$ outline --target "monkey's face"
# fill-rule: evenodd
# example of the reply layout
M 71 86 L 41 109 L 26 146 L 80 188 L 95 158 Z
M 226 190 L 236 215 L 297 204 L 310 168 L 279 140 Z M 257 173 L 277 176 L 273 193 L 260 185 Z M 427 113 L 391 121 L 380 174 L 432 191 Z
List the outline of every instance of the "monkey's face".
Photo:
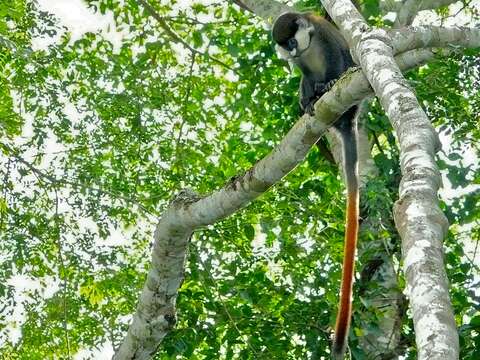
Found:
M 297 13 L 285 13 L 276 20 L 272 32 L 273 39 L 276 43 L 276 50 L 280 58 L 290 61 L 295 61 L 295 59 L 301 56 L 303 52 L 309 48 L 311 39 L 311 35 L 314 29 L 312 24 L 303 16 Z

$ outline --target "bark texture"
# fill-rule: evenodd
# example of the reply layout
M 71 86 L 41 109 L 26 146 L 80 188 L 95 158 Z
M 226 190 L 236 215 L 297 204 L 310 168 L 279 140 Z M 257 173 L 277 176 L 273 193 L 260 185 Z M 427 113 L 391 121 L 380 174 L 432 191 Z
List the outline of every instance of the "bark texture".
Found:
M 480 29 L 476 28 L 454 27 L 418 26 L 399 29 L 389 30 L 389 34 L 391 38 L 395 53 L 399 53 L 420 48 L 429 48 L 433 47 L 450 48 L 452 49 L 459 46 L 467 48 L 474 48 L 480 46 Z
M 454 3 L 458 2 L 458 0 L 406 0 L 399 4 L 399 6 L 395 10 L 397 13 L 397 17 L 393 27 L 401 27 L 409 25 L 413 22 L 415 18 L 419 11 L 426 10 L 435 9 L 443 6 L 447 6 Z
M 444 267 L 442 252 L 442 242 L 448 228 L 446 219 L 439 207 L 437 194 L 440 183 L 440 174 L 435 162 L 435 154 L 439 147 L 438 137 L 394 60 L 391 40 L 385 31 L 370 29 L 350 1 L 342 0 L 321 0 L 324 6 L 341 29 L 394 127 L 399 142 L 401 167 L 403 177 L 400 188 L 400 198 L 395 208 L 394 214 L 397 227 L 401 236 L 404 259 L 404 267 L 407 278 L 407 293 L 412 307 L 419 359 L 459 359 L 459 345 L 455 321 L 448 293 L 448 283 Z
M 267 24 L 271 24 L 279 15 L 285 12 L 292 11 L 296 11 L 291 7 L 283 4 L 276 1 L 268 0 L 235 0 L 234 3 L 240 6 L 245 9 L 247 9 L 263 19 Z

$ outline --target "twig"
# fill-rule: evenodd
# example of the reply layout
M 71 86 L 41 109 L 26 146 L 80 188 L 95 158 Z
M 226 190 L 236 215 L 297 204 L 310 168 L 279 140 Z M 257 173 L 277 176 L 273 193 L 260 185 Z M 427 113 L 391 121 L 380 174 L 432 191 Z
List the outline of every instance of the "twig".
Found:
M 189 72 L 188 80 L 186 85 L 187 91 L 184 98 L 182 102 L 183 105 L 182 110 L 182 120 L 180 124 L 179 135 L 178 133 L 175 160 L 175 164 L 178 160 L 180 151 L 181 144 L 180 144 L 183 133 L 183 129 L 186 119 L 186 113 L 187 105 L 189 101 L 191 90 L 191 86 L 193 71 L 193 67 L 195 63 L 196 55 L 194 52 L 192 55 L 190 67 Z
M 235 4 L 241 8 L 245 10 L 253 13 L 253 11 L 241 1 L 239 0 L 231 0 L 231 2 Z
M 159 15 L 153 7 L 145 0 L 135 0 L 139 3 L 149 12 L 151 16 L 155 18 L 158 22 L 161 28 L 163 28 L 166 32 L 172 39 L 174 41 L 180 43 L 187 49 L 192 53 L 208 57 L 214 62 L 230 70 L 234 71 L 234 69 L 225 63 L 220 60 L 213 57 L 207 53 L 202 52 L 194 48 L 186 42 L 177 34 L 171 29 L 167 23 L 165 18 Z
M 64 260 L 63 253 L 63 249 L 61 239 L 61 235 L 59 221 L 59 217 L 58 204 L 59 202 L 58 191 L 56 187 L 54 187 L 55 195 L 55 235 L 57 242 L 59 262 L 60 262 L 60 278 L 62 281 L 62 287 L 63 309 L 63 325 L 65 336 L 67 355 L 68 359 L 71 359 L 70 341 L 69 337 L 68 326 L 68 317 L 67 294 L 67 286 L 68 286 Z
M 385 153 L 383 149 L 375 132 L 373 132 L 373 135 L 374 141 L 379 151 L 383 154 L 385 154 Z
M 36 168 L 30 163 L 17 154 L 16 151 L 5 144 L 0 144 L 5 149 L 9 152 L 7 153 L 24 165 L 36 175 L 44 179 L 48 180 L 52 185 L 61 184 L 69 185 L 75 188 L 82 188 L 87 189 L 101 193 L 109 195 L 115 198 L 121 199 L 129 203 L 133 203 L 140 207 L 144 211 L 149 214 L 153 214 L 143 205 L 136 199 L 129 198 L 122 195 L 116 192 L 112 192 L 108 190 L 89 186 L 65 179 L 59 179 L 53 176 L 48 174 L 41 170 Z

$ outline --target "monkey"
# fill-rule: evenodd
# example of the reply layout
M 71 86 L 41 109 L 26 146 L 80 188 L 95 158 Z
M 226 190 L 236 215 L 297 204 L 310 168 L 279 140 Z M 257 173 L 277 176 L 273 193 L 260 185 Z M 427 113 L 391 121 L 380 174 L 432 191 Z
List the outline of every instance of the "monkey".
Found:
M 303 75 L 300 84 L 300 105 L 302 112 L 313 115 L 315 102 L 326 92 L 330 89 L 338 78 L 355 64 L 350 54 L 347 43 L 337 28 L 324 18 L 308 13 L 287 12 L 279 16 L 273 24 L 272 35 L 279 57 L 293 63 L 299 67 Z M 357 106 L 353 106 L 344 113 L 335 123 L 333 127 L 339 134 L 342 141 L 344 173 L 347 195 L 346 223 L 343 266 L 339 306 L 336 322 L 332 350 L 332 358 L 336 360 L 344 358 L 351 319 L 355 253 L 358 235 L 359 213 L 359 189 L 357 164 L 358 160 L 357 139 L 357 119 L 359 111 Z

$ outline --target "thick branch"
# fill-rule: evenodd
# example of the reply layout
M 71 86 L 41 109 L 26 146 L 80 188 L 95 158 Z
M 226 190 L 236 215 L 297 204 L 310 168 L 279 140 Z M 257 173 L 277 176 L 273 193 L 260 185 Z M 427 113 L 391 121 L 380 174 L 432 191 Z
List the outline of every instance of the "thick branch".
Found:
M 371 30 L 349 0 L 322 0 L 323 5 L 339 26 L 392 123 L 400 145 L 401 167 L 403 176 L 400 189 L 400 198 L 395 208 L 395 219 L 401 237 L 405 262 L 404 266 L 408 284 L 407 289 L 413 313 L 419 359 L 458 359 L 459 347 L 455 321 L 448 293 L 448 283 L 443 263 L 442 242 L 448 227 L 446 219 L 439 207 L 437 194 L 441 181 L 434 157 L 439 145 L 439 140 L 430 122 L 407 83 L 393 58 L 391 40 L 383 30 Z
M 460 0 L 416 0 L 414 5 L 417 12 L 419 11 L 440 8 L 438 7 L 446 6 L 459 1 Z M 383 12 L 398 12 L 405 7 L 406 0 L 401 1 L 389 0 L 380 0 L 380 7 Z
M 291 7 L 272 0 L 232 0 L 234 3 L 243 8 L 254 13 L 256 15 L 262 18 L 267 24 L 271 24 L 276 17 L 285 12 L 291 11 L 295 11 L 295 9 Z
M 474 48 L 480 46 L 480 28 L 443 27 L 431 26 L 420 26 L 418 27 L 412 27 L 390 30 L 389 33 L 392 39 L 395 53 L 400 53 L 406 51 L 420 48 L 443 47 L 459 47 Z
M 411 24 L 415 18 L 419 11 L 436 9 L 445 6 L 458 2 L 458 0 L 421 0 L 423 1 L 415 0 L 407 0 L 402 3 L 401 2 L 396 10 L 397 16 L 394 26 L 396 28 L 406 26 Z

